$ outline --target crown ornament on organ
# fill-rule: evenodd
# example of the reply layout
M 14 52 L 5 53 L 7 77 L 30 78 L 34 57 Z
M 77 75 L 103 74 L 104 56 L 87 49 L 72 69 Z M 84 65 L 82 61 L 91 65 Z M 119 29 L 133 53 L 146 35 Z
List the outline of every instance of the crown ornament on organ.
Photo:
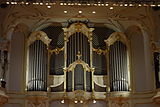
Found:
M 77 59 L 80 60 L 82 56 L 79 50 L 77 55 L 75 55 L 79 58 Z

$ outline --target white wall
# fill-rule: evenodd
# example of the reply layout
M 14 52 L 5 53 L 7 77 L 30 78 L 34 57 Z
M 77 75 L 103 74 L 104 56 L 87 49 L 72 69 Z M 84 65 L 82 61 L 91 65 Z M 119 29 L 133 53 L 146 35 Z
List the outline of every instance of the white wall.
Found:
M 131 50 L 132 66 L 132 71 L 134 75 L 135 87 L 135 91 L 144 91 L 146 88 L 145 84 L 146 80 L 145 73 L 145 60 L 144 51 L 144 47 L 143 36 L 141 35 L 133 35 L 131 38 Z
M 10 61 L 9 76 L 9 80 L 7 82 L 7 90 L 11 92 L 20 92 L 21 90 L 21 86 L 23 82 L 23 71 L 24 55 L 24 38 L 23 33 L 15 32 L 17 33 L 13 33 L 11 41 L 10 57 Z
M 139 92 L 147 91 L 151 91 L 154 87 L 153 88 L 154 84 L 153 75 L 150 75 L 154 73 L 153 72 L 151 60 L 151 53 L 150 49 L 149 39 L 147 34 L 143 34 L 142 30 L 138 27 L 137 26 L 133 26 L 129 28 L 128 28 L 126 32 L 126 34 L 130 40 L 131 50 L 131 76 L 133 80 L 132 83 L 134 91 Z

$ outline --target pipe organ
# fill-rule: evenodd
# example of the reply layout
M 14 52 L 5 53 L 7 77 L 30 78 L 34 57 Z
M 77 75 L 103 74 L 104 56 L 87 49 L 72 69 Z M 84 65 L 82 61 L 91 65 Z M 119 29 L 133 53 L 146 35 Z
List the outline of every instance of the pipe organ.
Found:
M 52 35 L 47 34 L 46 30 L 42 31 L 37 31 L 30 36 L 28 40 L 28 53 L 27 62 L 28 66 L 27 71 L 27 83 L 26 81 L 28 91 L 47 91 L 47 88 L 52 88 L 51 91 L 54 92 L 58 92 L 62 91 L 67 92 L 72 92 L 82 90 L 85 92 L 93 92 L 97 91 L 100 92 L 104 92 L 107 90 L 112 92 L 117 91 L 129 91 L 130 89 L 129 67 L 128 46 L 128 42 L 125 36 L 118 33 L 113 33 L 104 40 L 106 34 L 104 30 L 100 32 L 103 36 L 101 40 L 103 41 L 106 46 L 102 45 L 103 48 L 99 47 L 100 42 L 97 35 L 93 33 L 94 28 L 90 27 L 85 23 L 81 22 L 75 22 L 70 24 L 63 28 L 62 27 L 63 31 L 52 29 L 51 32 L 53 32 Z M 55 36 L 57 41 L 54 40 Z M 55 48 L 49 48 L 53 46 Z

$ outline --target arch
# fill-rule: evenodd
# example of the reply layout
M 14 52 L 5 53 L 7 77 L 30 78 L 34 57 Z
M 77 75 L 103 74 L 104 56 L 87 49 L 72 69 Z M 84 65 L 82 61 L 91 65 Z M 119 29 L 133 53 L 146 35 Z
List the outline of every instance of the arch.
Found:
M 40 40 L 45 44 L 48 46 L 51 41 L 51 39 L 49 39 L 46 33 L 42 31 L 36 31 L 32 33 L 31 34 L 28 39 L 27 42 L 27 46 L 31 45 L 34 41 L 39 40 Z
M 134 68 L 131 72 L 133 76 L 131 78 L 133 82 L 132 82 L 134 87 L 131 88 L 136 91 L 145 91 L 150 90 L 154 88 L 153 82 L 152 78 L 147 84 L 145 79 L 150 78 L 151 75 L 153 75 L 153 69 L 152 65 L 153 63 L 151 57 L 152 59 L 151 42 L 151 38 L 148 34 L 148 31 L 144 30 L 146 29 L 142 27 L 137 25 L 133 25 L 131 26 L 130 26 L 126 29 L 125 33 L 128 37 L 130 39 L 131 53 L 132 68 Z M 139 85 L 141 84 L 145 84 L 143 86 Z M 143 76 L 143 77 L 141 76 L 142 74 Z
M 48 22 L 42 24 L 40 23 L 41 24 L 36 24 L 34 28 L 33 27 L 31 31 L 33 32 L 38 31 L 39 31 L 52 25 L 52 22 L 50 22 L 46 23 Z
M 116 41 L 120 41 L 128 47 L 129 47 L 129 41 L 124 33 L 120 32 L 115 32 L 111 34 L 107 40 L 105 40 L 106 44 L 109 46 L 113 45 Z
M 90 72 L 91 70 L 92 72 L 92 68 L 89 67 L 89 65 L 80 59 L 77 60 L 71 64 L 69 66 L 67 69 L 69 71 L 73 71 L 74 72 L 75 67 L 78 65 L 82 65 L 82 66 L 85 70 L 86 71 Z
M 8 40 L 11 40 L 12 36 L 13 36 L 14 32 L 23 32 L 24 35 L 28 33 L 29 33 L 29 27 L 24 23 L 17 23 L 17 24 L 9 26 L 7 29 L 5 34 L 2 35 L 4 36 L 1 36 Z
M 89 38 L 91 35 L 89 34 L 93 32 L 92 31 L 95 29 L 93 28 L 88 28 L 85 24 L 81 23 L 75 23 L 71 24 L 68 28 L 63 28 L 64 32 L 69 33 L 67 34 L 67 38 L 68 38 L 72 35 L 77 32 L 81 32 L 86 36 Z
M 125 28 L 123 23 L 117 20 L 112 19 L 108 19 L 104 25 L 109 28 L 112 29 L 117 32 L 124 32 L 125 30 Z

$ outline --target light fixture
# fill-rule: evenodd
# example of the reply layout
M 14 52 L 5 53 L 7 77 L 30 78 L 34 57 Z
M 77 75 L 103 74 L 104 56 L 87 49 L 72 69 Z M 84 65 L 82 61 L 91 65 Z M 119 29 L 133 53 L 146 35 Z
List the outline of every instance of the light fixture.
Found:
M 6 2 L 6 4 L 10 4 L 10 2 Z
M 14 2 L 11 2 L 11 4 L 14 4 Z
M 82 99 L 80 102 L 81 103 L 83 103 Z
M 81 14 L 82 12 L 80 9 L 78 13 Z
M 110 4 L 105 4 L 105 6 L 108 6 Z
M 40 3 L 40 5 L 43 5 L 43 3 Z
M 133 4 L 129 4 L 129 6 L 133 6 Z
M 63 5 L 63 3 L 60 3 L 60 5 Z
M 110 7 L 110 10 L 113 10 L 113 7 Z
M 93 11 L 91 12 L 94 14 L 97 12 Z
M 143 5 L 140 4 L 137 6 L 141 7 Z
M 98 6 L 141 6 L 139 7 L 144 6 L 156 7 L 154 6 L 160 7 L 160 6 L 159 2 L 154 2 L 151 0 L 146 1 L 148 2 L 143 2 L 137 3 L 139 2 L 134 2 L 135 1 L 133 0 L 133 2 L 132 1 L 130 2 L 125 2 L 121 1 L 117 2 L 111 1 L 113 2 L 109 1 L 111 2 L 105 2 L 97 1 L 99 2 L 90 1 L 87 3 L 83 3 L 83 4 L 79 2 L 72 2 L 68 1 L 64 2 L 60 2 L 59 5 L 70 5 L 74 6 L 72 5 L 76 5 L 83 6 L 81 5 L 85 6 L 83 5 L 91 6 L 89 5 Z M 20 1 L 18 0 L 7 0 L 6 3 L 6 4 L 10 4 L 14 5 L 19 4 L 24 4 L 29 5 L 27 4 L 42 5 L 56 5 L 56 4 L 55 2 L 51 2 L 50 0 L 47 2 L 46 2 L 42 0 L 44 2 L 33 2 L 33 1 L 19 0 L 21 1 L 23 2 L 17 2 L 15 1 Z M 120 4 L 117 4 L 118 3 Z
M 93 100 L 94 105 L 96 102 L 96 100 Z
M 61 100 L 61 103 L 64 104 L 64 100 Z
M 74 102 L 77 103 L 79 102 L 75 100 Z
M 128 4 L 124 4 L 124 6 L 128 6 Z
M 157 6 L 153 4 L 149 6 L 154 7 Z
M 64 13 L 66 14 L 67 12 L 65 9 Z
M 50 4 L 49 6 L 48 4 L 47 8 L 51 8 Z
M 124 4 L 120 4 L 121 8 L 123 5 Z
M 114 6 L 116 6 L 115 2 L 113 5 Z

